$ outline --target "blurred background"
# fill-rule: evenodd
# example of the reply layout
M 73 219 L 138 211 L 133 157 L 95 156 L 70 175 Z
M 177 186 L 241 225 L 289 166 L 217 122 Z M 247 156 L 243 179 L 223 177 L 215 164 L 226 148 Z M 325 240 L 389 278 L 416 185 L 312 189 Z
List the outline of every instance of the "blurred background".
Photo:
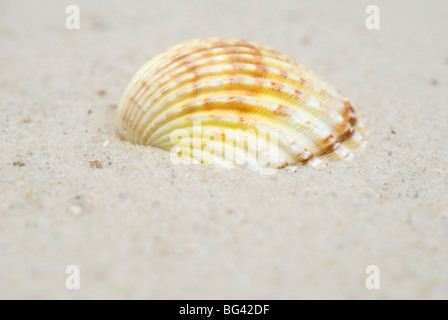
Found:
M 448 298 L 448 210 L 448 152 L 446 146 L 448 111 L 448 55 L 446 1 L 327 1 L 204 1 L 1 1 L 0 11 L 0 298 L 58 298 L 62 299 L 105 298 L 193 299 L 404 298 Z M 366 128 L 367 147 L 357 152 L 353 163 L 333 163 L 318 169 L 303 167 L 294 172 L 284 170 L 272 177 L 263 177 L 241 170 L 226 171 L 202 166 L 174 166 L 166 152 L 121 141 L 116 137 L 115 116 L 118 100 L 134 73 L 155 54 L 187 39 L 210 36 L 234 37 L 260 43 L 291 56 L 322 76 L 349 97 Z M 377 265 L 381 273 L 381 289 L 366 289 L 366 266 Z M 379 8 L 380 29 L 366 29 L 366 7 L 373 4 Z M 69 290 L 66 286 L 68 265 L 79 266 L 80 290 Z M 79 7 L 79 29 L 68 29 L 66 8 L 71 5 Z

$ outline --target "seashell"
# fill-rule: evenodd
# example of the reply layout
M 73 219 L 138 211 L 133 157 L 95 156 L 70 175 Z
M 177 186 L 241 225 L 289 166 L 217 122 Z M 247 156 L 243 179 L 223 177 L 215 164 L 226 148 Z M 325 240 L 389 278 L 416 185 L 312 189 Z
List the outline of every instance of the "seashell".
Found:
M 173 155 L 198 162 L 229 167 L 240 166 L 254 169 L 267 168 L 282 168 L 299 164 L 310 164 L 314 166 L 329 159 L 351 159 L 353 150 L 363 142 L 363 138 L 357 131 L 357 120 L 354 109 L 346 97 L 306 68 L 284 55 L 264 46 L 240 40 L 221 38 L 208 38 L 187 41 L 171 48 L 153 58 L 140 69 L 130 82 L 121 99 L 118 109 L 118 129 L 120 137 L 134 143 L 158 147 L 171 151 Z

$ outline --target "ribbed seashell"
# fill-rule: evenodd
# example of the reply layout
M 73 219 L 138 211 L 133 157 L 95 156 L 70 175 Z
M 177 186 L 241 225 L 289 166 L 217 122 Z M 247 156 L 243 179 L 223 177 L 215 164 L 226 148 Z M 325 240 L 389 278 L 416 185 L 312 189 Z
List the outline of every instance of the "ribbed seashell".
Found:
M 244 166 L 257 169 L 267 167 L 281 168 L 299 163 L 315 165 L 329 159 L 351 158 L 353 149 L 360 145 L 363 139 L 356 131 L 357 117 L 348 99 L 309 70 L 286 56 L 261 45 L 235 39 L 212 38 L 191 40 L 173 47 L 155 57 L 142 67 L 130 82 L 121 99 L 118 110 L 118 133 L 125 139 L 135 143 L 154 146 L 173 151 L 183 157 L 194 159 L 198 162 L 218 164 L 225 166 Z M 190 141 L 176 131 L 187 133 Z M 246 156 L 245 161 L 240 161 L 242 156 Z M 260 136 L 265 138 L 260 144 Z

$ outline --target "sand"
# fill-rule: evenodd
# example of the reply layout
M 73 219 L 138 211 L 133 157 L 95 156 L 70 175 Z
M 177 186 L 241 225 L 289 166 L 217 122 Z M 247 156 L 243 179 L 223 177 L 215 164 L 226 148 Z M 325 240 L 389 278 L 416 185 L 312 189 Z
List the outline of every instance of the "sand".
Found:
M 345 299 L 448 298 L 448 147 L 448 55 L 446 1 L 375 1 L 381 12 L 381 30 L 367 30 L 365 24 L 367 1 L 243 1 L 115 1 L 1 1 L 0 11 L 0 298 L 39 298 L 78 299 L 105 298 L 190 299 L 259 299 L 341 298 Z M 115 107 L 131 76 L 153 55 L 181 41 L 204 36 L 228 36 L 259 42 L 285 53 L 309 67 L 349 96 L 365 126 L 367 143 L 350 162 L 333 162 L 319 168 L 299 167 L 297 171 L 281 170 L 271 177 L 240 169 L 227 170 L 198 165 L 172 165 L 168 153 L 155 148 L 136 146 L 117 138 L 115 127 Z M 79 5 L 81 17 L 80 30 L 67 30 L 65 7 L 70 4 Z M 380 271 L 380 290 L 368 290 L 365 285 L 368 265 L 376 265 Z M 80 290 L 66 289 L 67 265 L 80 267 Z

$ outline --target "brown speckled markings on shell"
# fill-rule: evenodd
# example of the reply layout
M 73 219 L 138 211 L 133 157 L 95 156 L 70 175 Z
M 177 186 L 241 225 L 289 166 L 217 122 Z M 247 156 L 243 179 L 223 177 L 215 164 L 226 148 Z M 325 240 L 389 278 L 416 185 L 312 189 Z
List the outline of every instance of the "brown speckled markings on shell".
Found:
M 140 144 L 156 146 L 169 150 L 173 147 L 169 134 L 177 128 L 192 130 L 193 122 L 200 120 L 203 125 L 202 133 L 206 130 L 215 130 L 224 134 L 224 129 L 229 128 L 237 129 L 266 128 L 279 130 L 279 148 L 282 159 L 274 165 L 279 168 L 300 163 L 318 164 L 321 160 L 351 158 L 353 149 L 360 145 L 363 139 L 357 132 L 357 119 L 351 103 L 337 90 L 326 83 L 309 70 L 286 56 L 264 46 L 241 40 L 221 38 L 191 40 L 180 44 L 156 56 L 140 69 L 131 81 L 121 99 L 118 110 L 118 122 L 119 134 L 127 140 Z M 244 139 L 256 139 L 248 135 Z

